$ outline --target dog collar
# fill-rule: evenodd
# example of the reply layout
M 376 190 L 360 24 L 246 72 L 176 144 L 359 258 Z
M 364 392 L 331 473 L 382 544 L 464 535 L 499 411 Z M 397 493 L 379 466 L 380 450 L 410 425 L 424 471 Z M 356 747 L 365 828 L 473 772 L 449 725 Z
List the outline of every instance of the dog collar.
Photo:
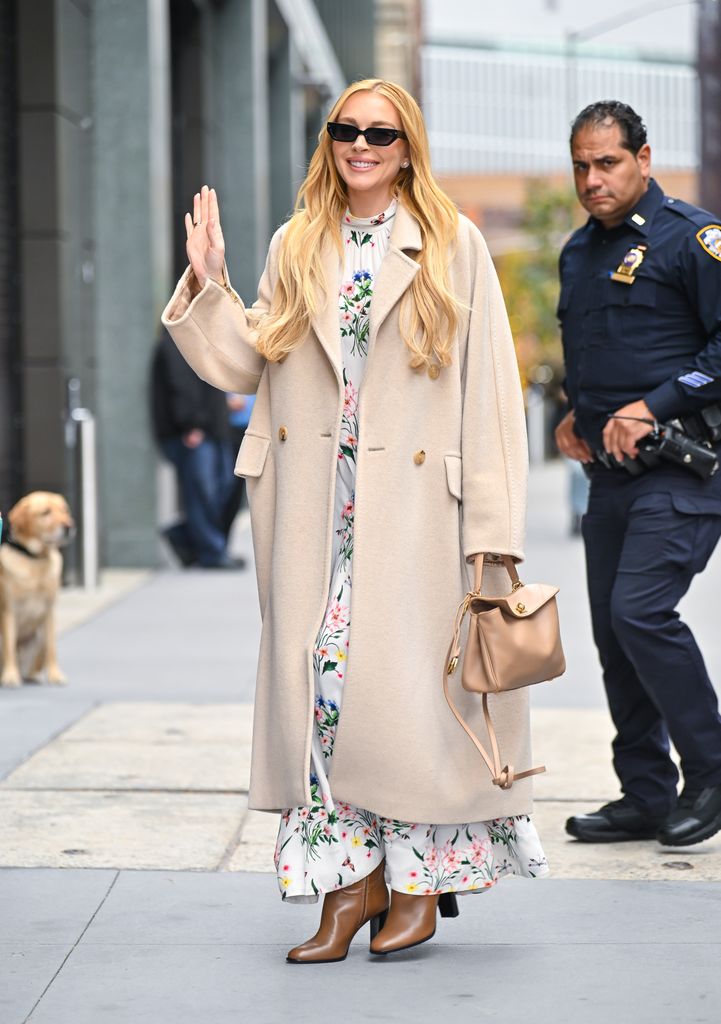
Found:
M 38 553 L 33 552 L 19 542 L 10 538 L 3 541 L 4 544 L 17 550 L 29 557 L 35 559 L 43 558 L 43 555 Z

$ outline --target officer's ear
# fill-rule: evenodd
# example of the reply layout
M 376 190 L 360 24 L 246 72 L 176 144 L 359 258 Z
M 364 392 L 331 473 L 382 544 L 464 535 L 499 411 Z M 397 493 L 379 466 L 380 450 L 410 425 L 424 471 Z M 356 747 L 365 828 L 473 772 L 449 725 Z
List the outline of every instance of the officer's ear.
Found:
M 651 149 L 649 144 L 645 143 L 638 151 L 636 155 L 636 159 L 640 169 L 642 177 L 645 183 L 650 176 L 651 170 Z

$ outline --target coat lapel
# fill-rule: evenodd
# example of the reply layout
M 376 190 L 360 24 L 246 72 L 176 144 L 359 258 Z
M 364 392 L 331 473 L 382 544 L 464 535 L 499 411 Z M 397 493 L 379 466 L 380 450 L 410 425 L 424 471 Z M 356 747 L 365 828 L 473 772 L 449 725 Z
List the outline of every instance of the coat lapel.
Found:
M 419 269 L 419 264 L 405 251 L 418 252 L 422 248 L 421 233 L 418 221 L 403 205 L 399 203 L 390 237 L 390 248 L 382 263 L 380 272 L 375 283 L 371 305 L 369 346 L 372 347 L 379 329 L 389 313 L 410 285 Z
M 311 320 L 311 325 L 338 378 L 342 383 L 342 364 L 340 340 L 339 307 L 338 295 L 340 256 L 331 239 L 326 239 L 323 249 L 323 268 L 326 290 L 324 304 Z
M 390 247 L 375 283 L 371 305 L 369 347 L 373 346 L 377 332 L 388 314 L 410 285 L 420 266 L 407 252 L 418 252 L 422 246 L 420 227 L 416 218 L 400 204 L 395 216 L 390 238 Z M 323 267 L 327 289 L 324 305 L 311 320 L 312 327 L 338 378 L 342 382 L 342 364 L 339 325 L 339 312 L 337 286 L 339 275 L 339 255 L 331 240 L 324 242 Z

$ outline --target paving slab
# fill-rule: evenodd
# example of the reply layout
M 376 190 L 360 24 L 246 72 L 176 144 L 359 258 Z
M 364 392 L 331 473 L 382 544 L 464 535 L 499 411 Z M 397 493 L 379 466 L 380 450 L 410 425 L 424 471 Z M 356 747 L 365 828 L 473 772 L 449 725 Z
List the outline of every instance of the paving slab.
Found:
M 3 795 L 12 821 L 0 845 L 0 863 L 17 865 L 80 864 L 87 867 L 154 868 L 272 872 L 279 816 L 253 811 L 238 816 L 234 809 L 220 813 L 217 804 L 196 799 L 202 794 L 241 794 L 248 791 L 252 705 L 243 704 L 199 704 L 160 702 L 115 702 L 92 709 L 0 783 L 0 799 Z M 568 815 L 586 811 L 618 796 L 618 785 L 610 765 L 611 725 L 604 710 L 588 708 L 541 708 L 533 711 L 535 759 L 548 765 L 548 773 L 537 778 L 534 818 L 555 878 L 572 878 L 721 880 L 721 836 L 677 854 L 652 842 L 590 846 L 569 839 L 563 826 Z M 148 809 L 133 797 L 143 793 L 152 794 L 152 809 L 175 835 L 180 821 L 183 838 L 171 847 L 157 843 L 157 830 L 138 826 Z M 107 803 L 119 791 L 128 795 L 128 807 Z M 46 807 L 52 806 L 52 831 L 45 828 Z M 183 802 L 189 793 L 197 796 L 185 815 Z M 191 833 L 205 836 L 199 844 Z M 13 823 L 22 822 L 23 835 Z M 23 798 L 32 791 L 38 799 Z
M 286 948 L 237 946 L 218 950 L 208 946 L 119 948 L 82 945 L 29 1019 L 34 1024 L 192 1024 L 202 1021 L 231 1024 L 250 1019 L 268 1024 L 316 1022 L 322 1014 L 337 1013 L 348 1024 L 382 1019 L 389 1022 L 426 1024 L 449 1015 L 508 1024 L 569 1024 L 608 1024 L 609 1018 L 643 1024 L 677 1021 L 717 1024 L 719 985 L 710 968 L 721 946 L 696 947 L 663 943 L 637 950 L 619 942 L 591 950 L 574 945 L 496 947 L 490 944 L 461 947 L 432 943 L 390 961 L 371 958 L 360 942 L 345 963 L 302 968 L 282 963 Z M 669 962 L 684 980 L 683 992 L 661 967 Z
M 551 799 L 584 800 L 599 804 L 620 797 L 619 784 L 611 765 L 611 743 L 614 733 L 611 721 L 605 710 L 590 708 L 559 708 L 533 707 L 531 716 L 533 751 L 533 764 L 545 764 L 547 772 L 534 778 L 534 792 L 536 799 Z M 502 700 L 503 694 L 495 699 Z
M 63 587 L 58 596 L 56 608 L 56 621 L 59 634 L 78 626 L 92 618 L 95 614 L 131 593 L 150 579 L 152 574 L 149 570 L 137 569 L 110 569 L 101 570 L 98 586 L 86 588 L 75 586 Z
M 84 871 L 80 870 L 52 871 L 29 869 L 0 869 L 0 942 L 40 943 L 45 944 L 72 944 L 78 939 L 86 925 L 106 897 L 117 876 L 115 871 Z
M 438 939 L 459 944 L 493 943 L 502 945 L 585 942 L 642 944 L 658 942 L 698 943 L 715 938 L 709 929 L 721 928 L 721 886 L 712 882 L 690 887 L 678 882 L 649 882 L 642 885 L 629 881 L 564 881 L 512 878 L 502 879 L 495 887 L 460 899 L 460 918 L 440 921 Z M 299 933 L 316 924 L 320 906 L 289 904 L 281 899 L 274 879 L 263 874 L 183 872 L 122 872 L 82 940 L 94 943 L 149 945 L 180 944 L 273 944 L 297 941 Z
M 624 879 L 699 882 L 721 882 L 721 834 L 695 846 L 679 848 L 664 847 L 655 840 L 606 844 L 588 844 L 572 839 L 565 831 L 565 822 L 570 815 L 586 813 L 598 806 L 592 802 L 554 801 L 537 800 L 534 805 L 533 820 L 539 832 L 553 879 Z
M 249 783 L 250 747 L 252 712 L 251 705 L 195 705 L 164 703 L 112 703 L 93 710 L 9 775 L 0 785 L 0 789 L 87 789 L 108 790 L 125 789 L 247 792 Z
M 236 847 L 239 830 L 247 808 L 247 797 L 235 794 L 131 792 L 72 792 L 17 790 L 0 790 L 0 867 L 35 867 L 154 868 L 216 870 Z
M 92 619 L 60 636 L 59 657 L 70 681 L 66 691 L 76 695 L 90 695 L 95 701 L 158 700 L 206 703 L 226 701 L 249 702 L 253 700 L 260 625 L 254 570 L 251 563 L 246 571 L 230 572 L 197 569 L 159 571 L 141 587 L 95 615 Z M 59 703 L 64 699 L 61 691 L 52 695 Z
M 249 809 L 244 821 L 237 846 L 230 856 L 226 865 L 227 871 L 241 871 L 275 873 L 273 858 L 280 820 L 279 815 Z
M 481 1020 L 542 1024 L 607 1024 L 609 1018 L 636 1024 L 716 1024 L 721 993 L 719 927 L 721 923 L 721 886 L 662 883 L 590 882 L 508 879 L 482 895 L 464 898 L 459 919 L 441 922 L 432 942 L 393 958 L 370 958 L 367 928 L 357 938 L 345 963 L 301 968 L 283 962 L 288 947 L 314 931 L 318 907 L 283 905 L 268 875 L 132 872 L 122 873 L 60 972 L 43 996 L 27 1024 L 196 1024 L 200 1020 L 220 1024 L 254 1019 L 267 1024 L 289 1020 L 309 1022 L 328 1012 L 327 989 L 339 993 L 343 1021 L 434 1021 L 453 1011 Z M 23 1024 L 28 999 L 23 994 L 2 1024 Z M 10 951 L 21 948 L 20 940 L 6 944 Z
M 72 949 L 72 944 L 5 942 L 0 941 L 0 1020 L 5 1024 L 23 1024 L 34 1006 L 52 979 L 60 969 Z
M 63 696 L 58 699 L 59 690 L 51 691 L 49 687 L 25 685 L 22 689 L 0 689 L 0 780 L 93 707 L 93 701 L 87 696 L 79 696 L 63 692 Z
M 118 741 L 87 742 L 79 743 L 57 741 L 38 753 L 0 784 L 1 789 L 154 790 L 248 792 L 250 747 L 238 745 L 224 751 L 212 742 L 177 745 L 173 743 L 145 745 Z
M 186 703 L 174 701 L 150 702 L 106 702 L 76 723 L 62 738 L 66 741 L 135 741 L 139 743 L 154 743 L 175 744 L 214 741 L 219 743 L 248 744 L 251 740 L 253 704 L 229 703 Z

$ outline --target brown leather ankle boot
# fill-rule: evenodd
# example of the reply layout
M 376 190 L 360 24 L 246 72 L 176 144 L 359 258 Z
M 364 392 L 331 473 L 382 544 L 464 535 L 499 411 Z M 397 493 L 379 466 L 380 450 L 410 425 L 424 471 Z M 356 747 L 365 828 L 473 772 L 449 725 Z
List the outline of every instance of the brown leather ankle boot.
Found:
M 384 879 L 385 861 L 382 861 L 369 876 L 346 887 L 327 893 L 323 899 L 320 927 L 315 935 L 306 942 L 290 951 L 287 956 L 287 961 L 293 963 L 324 963 L 341 961 L 346 958 L 351 941 L 363 925 L 370 921 L 372 935 L 376 932 L 381 923 L 378 919 L 384 919 L 389 903 L 388 891 Z
M 379 955 L 400 951 L 421 944 L 435 935 L 437 910 L 441 910 L 441 916 L 458 916 L 456 897 L 452 894 L 418 896 L 392 890 L 390 907 L 385 924 L 377 935 L 373 937 L 370 946 L 370 952 Z

